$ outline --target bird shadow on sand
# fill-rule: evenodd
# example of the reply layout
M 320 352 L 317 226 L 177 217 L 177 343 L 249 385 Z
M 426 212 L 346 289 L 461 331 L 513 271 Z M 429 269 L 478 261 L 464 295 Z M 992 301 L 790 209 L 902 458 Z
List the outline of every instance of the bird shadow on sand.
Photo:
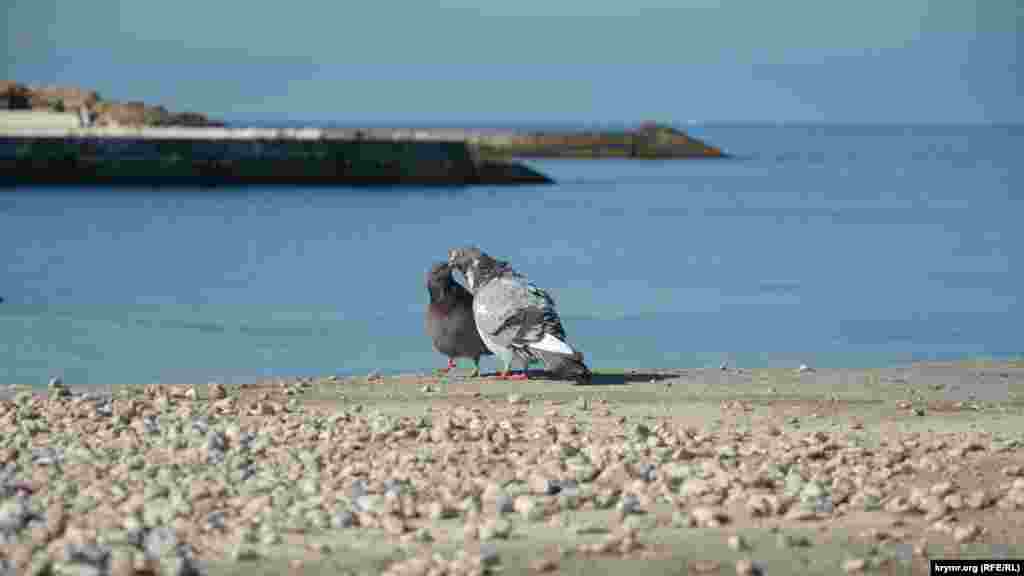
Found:
M 627 385 L 637 383 L 648 383 L 666 380 L 679 377 L 673 374 L 636 372 L 637 373 L 620 373 L 616 374 L 606 373 L 594 373 L 590 383 L 586 386 L 606 386 Z M 566 381 L 544 370 L 530 370 L 528 374 L 531 381 Z M 498 373 L 486 373 L 481 376 L 487 378 L 495 378 Z
M 638 383 L 646 383 L 657 382 L 672 379 L 678 375 L 637 372 L 635 373 L 610 374 L 604 373 L 597 373 L 593 374 L 590 386 L 595 386 L 626 385 Z

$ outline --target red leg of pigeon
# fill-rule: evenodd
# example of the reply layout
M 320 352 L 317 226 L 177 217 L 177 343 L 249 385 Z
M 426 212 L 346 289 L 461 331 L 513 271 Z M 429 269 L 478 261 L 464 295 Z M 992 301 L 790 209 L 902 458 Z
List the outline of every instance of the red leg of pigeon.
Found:
M 451 370 L 456 367 L 456 364 L 454 360 L 455 359 L 449 358 L 448 364 L 445 368 L 441 368 L 437 370 L 441 373 L 447 373 Z
M 523 369 L 522 373 L 516 374 L 511 373 L 511 367 L 508 368 L 506 372 L 506 380 L 528 380 L 528 367 L 529 365 L 527 361 L 523 361 Z

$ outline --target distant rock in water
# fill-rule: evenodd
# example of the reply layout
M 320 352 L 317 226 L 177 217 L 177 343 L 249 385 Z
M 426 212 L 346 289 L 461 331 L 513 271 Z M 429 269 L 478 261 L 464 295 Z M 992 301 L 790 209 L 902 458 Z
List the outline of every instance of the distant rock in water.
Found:
M 216 127 L 225 126 L 222 122 L 212 120 L 204 115 L 193 112 L 171 113 L 167 108 L 138 101 L 121 102 L 103 99 L 96 91 L 70 86 L 28 86 L 9 80 L 0 82 L 0 109 L 25 110 L 49 110 L 57 112 L 85 112 L 96 126 L 131 126 Z
M 543 131 L 508 134 L 482 135 L 475 138 L 475 142 L 483 156 L 491 158 L 512 157 L 561 158 L 724 158 L 729 156 L 720 149 L 704 142 L 668 125 L 646 122 L 637 129 L 621 131 Z

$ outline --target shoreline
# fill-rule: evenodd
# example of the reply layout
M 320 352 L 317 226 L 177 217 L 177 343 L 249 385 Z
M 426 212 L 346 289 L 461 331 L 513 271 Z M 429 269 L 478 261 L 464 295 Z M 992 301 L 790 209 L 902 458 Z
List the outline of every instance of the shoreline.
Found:
M 500 565 L 502 575 L 642 570 L 646 573 L 746 574 L 928 573 L 927 558 L 1024 558 L 1024 362 L 965 360 L 863 370 L 699 369 L 604 371 L 591 387 L 541 378 L 525 382 L 500 381 L 420 374 L 277 379 L 240 386 L 122 386 L 83 400 L 80 386 L 57 386 L 0 403 L 0 526 L 9 526 L 0 553 L 8 564 L 65 569 L 101 556 L 124 574 L 194 567 L 209 575 L 293 573 L 483 574 Z

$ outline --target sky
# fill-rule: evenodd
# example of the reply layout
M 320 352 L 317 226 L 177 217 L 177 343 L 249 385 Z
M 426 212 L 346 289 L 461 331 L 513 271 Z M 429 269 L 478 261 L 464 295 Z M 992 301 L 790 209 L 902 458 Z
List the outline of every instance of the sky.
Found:
M 227 120 L 308 121 L 359 124 L 417 124 L 440 125 L 538 123 L 630 124 L 646 120 L 673 122 L 989 123 L 1024 122 L 1019 61 L 1024 14 L 1022 0 L 326 0 L 174 0 L 0 0 L 6 6 L 3 77 L 28 83 L 88 86 L 110 99 L 147 101 L 176 111 L 193 110 Z

